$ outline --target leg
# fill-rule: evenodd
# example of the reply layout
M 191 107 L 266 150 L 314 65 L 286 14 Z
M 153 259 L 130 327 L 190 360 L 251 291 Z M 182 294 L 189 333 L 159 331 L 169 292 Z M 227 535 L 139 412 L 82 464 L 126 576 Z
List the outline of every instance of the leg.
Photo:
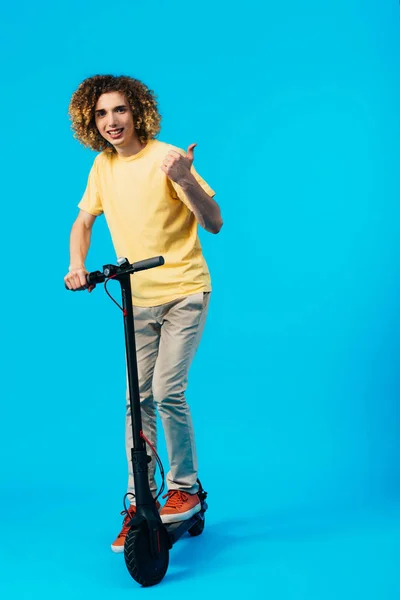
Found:
M 143 431 L 145 435 L 155 447 L 157 443 L 156 420 L 156 413 L 152 390 L 152 380 L 159 348 L 160 334 L 161 327 L 154 317 L 152 308 L 139 308 L 134 306 L 135 334 L 137 357 Z M 133 445 L 129 390 L 127 385 L 126 398 L 126 452 L 128 464 L 128 493 L 134 493 L 134 484 L 131 460 L 131 449 Z M 155 469 L 156 463 L 152 452 L 148 447 L 147 452 L 152 458 L 149 467 L 149 480 L 151 492 L 155 495 L 157 488 L 155 480 Z
M 168 309 L 164 312 L 158 356 L 154 372 L 153 385 L 153 397 L 156 402 L 163 426 L 170 466 L 170 470 L 167 476 L 168 490 L 179 490 L 192 494 L 196 494 L 198 490 L 197 477 L 197 460 L 193 427 L 189 406 L 186 401 L 185 394 L 187 386 L 189 369 L 199 344 L 205 324 L 209 301 L 210 293 L 199 293 L 170 304 Z
M 141 404 L 142 425 L 144 433 L 154 446 L 156 445 L 156 418 L 155 407 L 152 392 L 152 380 L 158 351 L 160 336 L 160 326 L 154 318 L 152 309 L 133 307 L 135 323 L 135 339 L 136 343 L 139 383 L 139 389 Z M 127 385 L 126 428 L 126 452 L 128 464 L 128 488 L 127 492 L 134 495 L 134 483 L 131 459 L 131 449 L 133 445 L 132 435 L 131 416 L 129 397 L 129 389 Z M 111 545 L 113 552 L 120 553 L 124 552 L 124 543 L 129 530 L 129 523 L 136 510 L 134 497 L 130 496 L 131 505 L 127 511 L 123 511 L 124 518 L 121 530 Z M 155 497 L 157 489 L 155 479 L 155 462 L 154 457 L 149 465 L 149 479 L 150 489 Z M 150 457 L 152 452 L 148 450 Z

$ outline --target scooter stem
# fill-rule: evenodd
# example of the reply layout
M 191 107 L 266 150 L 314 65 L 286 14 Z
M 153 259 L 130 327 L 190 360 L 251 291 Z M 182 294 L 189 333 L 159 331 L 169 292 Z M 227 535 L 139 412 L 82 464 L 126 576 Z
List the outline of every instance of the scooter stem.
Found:
M 131 452 L 132 467 L 135 487 L 135 501 L 137 508 L 143 505 L 153 505 L 154 503 L 149 487 L 148 480 L 148 464 L 151 460 L 146 451 L 146 445 L 144 440 L 141 436 L 142 427 L 142 423 L 136 352 L 135 333 L 132 302 L 132 296 L 130 274 L 119 275 L 116 279 L 120 282 L 122 293 L 122 303 L 124 318 L 125 341 L 126 347 L 128 379 L 128 386 L 130 403 L 133 445 Z
M 133 313 L 131 283 L 129 274 L 124 274 L 118 278 L 121 284 L 122 296 L 122 303 L 124 314 L 124 324 L 126 351 L 127 357 L 128 386 L 130 401 L 133 441 L 133 446 L 135 450 L 141 450 L 146 449 L 145 443 L 139 434 L 142 430 L 142 424 L 139 389 L 138 382 L 138 374 L 136 354 L 135 331 Z

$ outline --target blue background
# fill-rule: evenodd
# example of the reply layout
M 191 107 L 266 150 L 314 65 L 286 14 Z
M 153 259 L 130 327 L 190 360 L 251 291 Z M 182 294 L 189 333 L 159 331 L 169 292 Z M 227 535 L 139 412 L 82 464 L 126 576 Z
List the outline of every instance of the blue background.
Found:
M 127 598 L 140 592 L 158 599 L 168 593 L 196 599 L 220 596 L 283 599 L 398 598 L 400 594 L 399 427 L 399 220 L 400 71 L 399 4 L 393 0 L 306 0 L 188 3 L 181 0 L 113 3 L 71 0 L 64 4 L 20 2 L 3 9 L 1 102 L 2 148 L 2 358 L 0 442 L 0 591 L 4 598 Z M 206 530 L 200 538 L 182 539 L 172 551 L 169 573 L 160 586 L 141 592 L 126 570 L 122 556 L 112 555 L 109 546 L 119 529 L 126 476 L 124 445 L 125 379 L 121 315 L 99 287 L 93 294 L 66 294 L 62 281 L 68 267 L 68 236 L 95 155 L 72 138 L 67 113 L 70 97 L 83 78 L 98 73 L 127 74 L 141 79 L 156 92 L 163 117 L 161 139 L 185 148 L 196 141 L 195 166 L 216 191 L 225 224 L 218 236 L 199 231 L 214 287 L 207 327 L 191 372 L 188 395 L 196 426 L 201 478 L 210 495 Z M 87 266 L 92 271 L 116 259 L 104 221 L 97 219 Z

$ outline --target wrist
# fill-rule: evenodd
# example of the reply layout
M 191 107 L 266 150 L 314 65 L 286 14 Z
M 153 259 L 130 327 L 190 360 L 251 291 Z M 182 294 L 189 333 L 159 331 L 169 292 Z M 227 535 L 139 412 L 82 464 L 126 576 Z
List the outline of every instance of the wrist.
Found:
M 197 182 L 193 174 L 189 172 L 189 173 L 182 178 L 178 183 L 180 186 L 184 191 L 194 186 Z

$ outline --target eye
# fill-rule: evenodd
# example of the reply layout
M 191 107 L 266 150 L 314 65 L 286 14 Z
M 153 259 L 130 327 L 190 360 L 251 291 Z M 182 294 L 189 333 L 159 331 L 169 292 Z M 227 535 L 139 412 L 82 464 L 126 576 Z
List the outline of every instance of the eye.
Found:
M 103 110 L 98 111 L 96 113 L 96 117 L 101 117 L 105 115 L 105 111 Z
M 126 108 L 124 107 L 118 107 L 117 110 L 117 112 L 126 112 Z

